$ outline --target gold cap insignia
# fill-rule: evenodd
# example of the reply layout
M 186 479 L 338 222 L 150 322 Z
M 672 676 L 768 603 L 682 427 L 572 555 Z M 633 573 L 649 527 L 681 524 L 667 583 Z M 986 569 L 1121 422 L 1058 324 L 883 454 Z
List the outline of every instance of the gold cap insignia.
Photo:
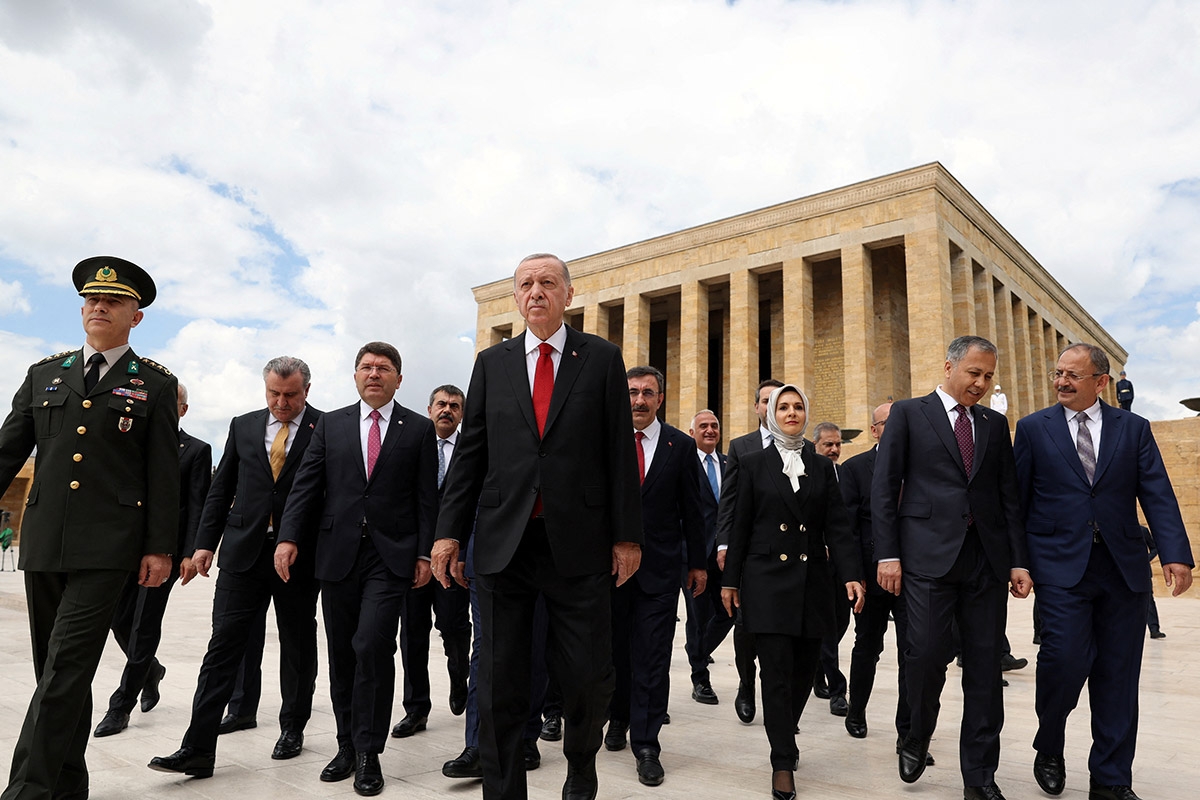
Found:
M 118 278 L 117 273 L 110 266 L 103 266 L 96 272 L 95 279 L 96 281 L 107 282 L 115 282 Z

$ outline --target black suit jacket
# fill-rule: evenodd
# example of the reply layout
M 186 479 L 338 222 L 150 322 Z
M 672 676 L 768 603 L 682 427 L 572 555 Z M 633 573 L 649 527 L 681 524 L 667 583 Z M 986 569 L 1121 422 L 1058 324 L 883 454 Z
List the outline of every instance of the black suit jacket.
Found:
M 309 404 L 300 418 L 298 428 L 278 480 L 273 479 L 265 440 L 269 411 L 265 408 L 235 417 L 231 422 L 229 435 L 205 502 L 194 549 L 216 550 L 220 543 L 219 567 L 237 572 L 249 570 L 260 556 L 271 520 L 280 521 L 300 463 L 322 413 Z
M 509 564 L 522 538 L 539 491 L 542 497 L 545 527 L 558 573 L 570 576 L 610 572 L 615 542 L 643 542 L 639 482 L 625 367 L 619 349 L 604 339 L 569 328 L 557 374 L 543 437 L 538 435 L 524 350 L 524 334 L 484 350 L 477 357 L 468 392 L 469 397 L 457 449 L 444 485 L 437 537 L 455 539 L 465 548 L 478 515 L 473 565 L 478 574 L 497 574 Z
M 875 559 L 901 558 L 903 569 L 931 578 L 942 578 L 953 566 L 966 535 L 969 517 L 973 518 L 983 550 L 997 579 L 1007 583 L 1012 567 L 1029 567 L 1012 445 L 1006 416 L 976 404 L 973 409 L 975 447 L 972 474 L 967 477 L 954 432 L 940 397 L 935 392 L 923 397 L 899 401 L 892 406 L 886 433 L 881 439 L 871 490 Z
M 191 556 L 195 549 L 195 543 L 205 500 L 211 484 L 212 470 L 212 453 L 210 445 L 180 429 L 179 434 L 180 499 L 178 540 L 174 559 L 176 563 Z
M 722 586 L 739 588 L 744 625 L 748 631 L 817 638 L 835 629 L 835 599 L 844 596 L 844 590 L 836 586 L 830 558 L 845 582 L 861 580 L 861 569 L 832 461 L 805 447 L 802 452 L 806 475 L 799 479 L 799 489 L 794 492 L 787 476 L 782 473 L 783 462 L 775 446 L 748 453 L 741 459 L 740 476 L 732 503 L 735 511 Z
M 316 549 L 316 578 L 325 581 L 342 581 L 354 566 L 362 535 L 368 535 L 387 568 L 399 578 L 412 579 L 417 558 L 430 556 L 438 509 L 436 434 L 431 420 L 393 401 L 391 416 L 371 478 L 367 479 L 360 436 L 359 402 L 324 415 L 319 422 L 301 464 L 280 525 L 278 541 L 294 541 L 303 550 L 302 541 L 306 520 L 320 518 Z
M 839 469 L 839 486 L 846 507 L 855 541 L 859 551 L 868 589 L 872 591 L 882 591 L 875 579 L 877 570 L 871 516 L 871 486 L 878 450 L 877 446 L 848 459 Z
M 707 553 L 704 543 L 704 523 L 700 485 L 701 476 L 694 440 L 685 433 L 669 425 L 662 424 L 658 443 L 641 489 L 644 542 L 640 567 L 634 576 L 645 593 L 671 593 L 679 590 L 679 565 L 685 557 L 689 569 L 706 569 Z M 704 478 L 704 491 L 711 500 L 712 494 Z
M 719 507 L 718 499 L 712 492 L 704 465 L 698 461 L 699 467 L 699 480 L 702 516 L 703 515 L 705 551 L 709 559 L 716 556 L 717 533 L 717 519 Z M 717 468 L 721 477 L 721 487 L 723 488 L 726 471 L 727 456 L 719 452 L 714 452 L 714 456 L 717 462 Z
M 757 428 L 751 432 L 735 439 L 730 442 L 729 449 L 722 481 L 719 508 L 716 520 L 716 546 L 728 546 L 733 522 L 734 499 L 741 460 L 747 455 L 763 449 L 761 431 Z

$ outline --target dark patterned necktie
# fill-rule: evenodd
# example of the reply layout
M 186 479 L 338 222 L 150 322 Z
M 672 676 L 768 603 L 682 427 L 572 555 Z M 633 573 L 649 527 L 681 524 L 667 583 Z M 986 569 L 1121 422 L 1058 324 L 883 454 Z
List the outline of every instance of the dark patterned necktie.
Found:
M 1090 420 L 1086 413 L 1081 411 L 1076 414 L 1074 418 L 1078 425 L 1078 430 L 1076 442 L 1077 450 L 1081 462 L 1088 479 L 1089 483 L 1094 483 L 1094 476 L 1096 465 L 1096 459 L 1093 440 L 1088 425 Z
M 971 422 L 971 418 L 964 405 L 956 404 L 953 410 L 957 412 L 957 418 L 954 427 L 954 431 L 967 476 L 971 476 L 973 467 L 974 445 Z

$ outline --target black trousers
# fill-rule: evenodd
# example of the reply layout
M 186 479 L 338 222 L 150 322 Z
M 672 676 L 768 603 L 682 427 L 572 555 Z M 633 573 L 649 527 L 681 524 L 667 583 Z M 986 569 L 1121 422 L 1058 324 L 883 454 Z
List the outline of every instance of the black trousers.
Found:
M 795 730 L 809 696 L 819 657 L 821 639 L 759 633 L 756 637 L 762 683 L 761 691 L 764 723 L 771 750 L 770 757 L 773 770 L 792 770 L 798 755 Z
M 675 590 L 668 593 L 646 593 L 635 578 L 613 589 L 612 604 L 613 632 L 613 656 L 616 678 L 615 689 L 610 706 L 610 718 L 628 722 L 631 748 L 636 755 L 644 750 L 660 753 L 659 733 L 668 707 L 671 653 L 676 626 L 678 596 Z
M 359 753 L 382 753 L 389 732 L 395 687 L 395 657 L 400 610 L 412 579 L 398 577 L 386 567 L 369 536 L 360 538 L 356 562 L 346 579 L 339 581 L 322 581 L 322 601 L 330 666 L 331 696 L 339 746 L 350 745 Z
M 711 683 L 708 659 L 723 641 L 734 626 L 735 619 L 725 611 L 721 597 L 721 572 L 716 563 L 715 558 L 711 558 L 708 567 L 708 580 L 705 591 L 698 597 L 693 597 L 686 583 L 687 568 L 683 569 L 683 591 L 686 612 L 685 635 L 685 651 L 688 657 L 693 685 Z
M 470 650 L 472 635 L 470 619 L 470 599 L 468 590 L 454 583 L 449 590 L 432 580 L 420 589 L 409 589 L 402 605 L 400 629 L 400 649 L 403 667 L 403 705 L 406 713 L 418 716 L 427 716 L 433 707 L 430 695 L 429 658 L 431 631 L 435 624 L 441 635 L 449 675 L 452 685 L 456 683 L 466 684 L 469 674 Z
M 261 665 L 265 646 L 266 608 L 251 626 L 244 655 L 238 671 L 233 693 L 227 705 L 228 713 L 241 717 L 256 717 L 261 697 L 262 685 L 262 674 Z
M 836 628 L 822 638 L 819 663 L 814 685 L 821 683 L 827 685 L 831 697 L 845 697 L 847 692 L 847 680 L 839 665 L 839 645 L 849 627 L 851 608 L 845 594 L 844 583 L 835 576 L 834 601 Z
M 755 634 L 746 630 L 742 622 L 742 617 L 740 609 L 735 609 L 735 624 L 733 630 L 733 636 L 735 663 L 740 683 L 753 689 L 756 681 L 756 661 L 757 654 Z
M 109 699 L 108 710 L 129 714 L 136 704 L 148 675 L 161 666 L 155 656 L 161 639 L 163 617 L 171 590 L 179 577 L 179 565 L 174 562 L 168 579 L 158 587 L 143 587 L 138 585 L 136 573 L 128 579 L 117 604 L 111 626 L 114 637 L 127 659 L 119 685 Z
M 265 537 L 262 549 L 252 568 L 244 573 L 223 569 L 218 574 L 213 603 L 213 631 L 198 677 L 190 724 L 182 743 L 204 753 L 215 753 L 220 719 L 232 696 L 239 668 L 244 659 L 252 631 L 270 603 L 274 602 L 281 649 L 280 658 L 281 705 L 279 719 L 281 730 L 301 732 L 309 720 L 317 672 L 316 613 L 317 582 L 302 570 L 293 568 L 290 581 L 284 583 L 275 572 L 273 560 L 276 542 Z
M 898 697 L 895 720 L 896 731 L 901 738 L 908 736 L 911 720 L 907 694 L 907 673 L 904 655 L 908 633 L 908 618 L 903 596 L 896 596 L 875 586 L 868 594 L 861 613 L 855 619 L 855 639 L 851 659 L 849 682 L 849 704 L 852 713 L 864 713 L 869 702 L 875 680 L 877 664 L 882 653 L 890 614 L 894 617 L 896 635 L 898 670 Z
M 593 575 L 563 577 L 557 572 L 542 521 L 532 519 L 511 562 L 502 572 L 476 576 L 482 626 L 482 644 L 479 665 L 480 752 L 483 770 L 483 799 L 488 800 L 523 800 L 528 796 L 521 735 L 530 711 L 529 693 L 534 610 L 539 594 L 544 598 L 548 619 L 547 656 L 550 672 L 562 690 L 564 713 L 564 754 L 571 768 L 586 769 L 594 763 L 614 686 L 611 620 L 611 579 L 607 570 Z
M 84 754 L 91 729 L 91 684 L 104 649 L 115 606 L 129 573 L 124 570 L 84 570 L 68 572 L 46 572 L 26 571 L 24 576 L 33 650 L 33 664 L 37 684 L 14 749 L 9 784 L 1 796 L 6 800 L 45 800 L 53 795 L 86 790 L 89 782 Z

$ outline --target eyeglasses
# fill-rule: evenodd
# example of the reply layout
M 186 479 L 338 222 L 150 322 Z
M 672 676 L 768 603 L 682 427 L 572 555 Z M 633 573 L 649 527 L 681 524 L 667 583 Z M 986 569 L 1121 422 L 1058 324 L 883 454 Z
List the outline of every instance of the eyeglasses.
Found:
M 634 399 L 641 397 L 652 398 L 658 396 L 659 392 L 655 389 L 648 388 L 640 390 L 635 388 L 629 388 L 629 396 Z
M 1067 372 L 1056 370 L 1049 373 L 1049 377 L 1055 381 L 1065 379 L 1072 383 L 1077 383 L 1090 378 L 1096 378 L 1106 373 L 1093 373 L 1089 375 L 1079 375 L 1072 372 Z
M 883 426 L 887 423 L 887 417 L 883 420 L 877 421 L 872 423 L 872 427 L 876 427 Z
M 397 371 L 392 366 L 384 365 L 374 365 L 360 364 L 356 371 L 366 375 L 374 373 L 381 375 L 388 375 Z

